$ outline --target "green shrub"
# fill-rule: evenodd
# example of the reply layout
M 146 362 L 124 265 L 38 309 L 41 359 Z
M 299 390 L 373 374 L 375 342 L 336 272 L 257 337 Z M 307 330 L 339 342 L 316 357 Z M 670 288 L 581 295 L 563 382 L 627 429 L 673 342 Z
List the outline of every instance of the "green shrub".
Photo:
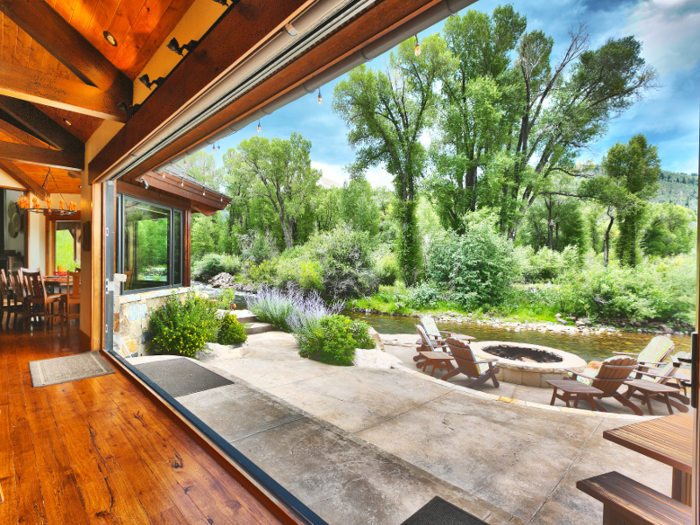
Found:
M 436 235 L 429 248 L 426 266 L 426 278 L 440 287 L 451 291 L 451 297 L 466 307 L 487 304 L 496 305 L 502 302 L 512 283 L 518 275 L 519 268 L 513 254 L 513 246 L 503 235 L 496 232 L 488 221 L 480 221 L 475 224 L 469 225 L 464 235 L 448 232 Z
M 255 283 L 269 284 L 270 285 L 274 284 L 277 276 L 277 266 L 275 260 L 264 260 L 257 266 L 248 261 L 244 267 L 247 274 L 251 281 Z
M 345 316 L 336 314 L 321 319 L 318 326 L 309 337 L 300 342 L 300 355 L 323 363 L 346 366 L 351 366 L 356 348 L 374 348 L 374 342 L 368 333 L 369 324 L 359 321 L 355 321 Z
M 316 291 L 320 292 L 323 291 L 323 283 L 320 264 L 316 261 L 301 257 L 295 257 L 293 258 L 283 258 L 279 260 L 276 269 L 275 285 L 280 288 L 296 287 L 306 292 Z
M 215 303 L 216 308 L 222 310 L 230 310 L 231 306 L 231 303 L 235 303 L 236 294 L 234 289 L 227 288 L 222 291 L 220 295 L 216 298 Z
M 407 290 L 407 300 L 408 306 L 418 309 L 425 308 L 433 308 L 437 306 L 438 302 L 446 299 L 446 294 L 444 293 L 432 283 L 421 283 L 421 284 Z
M 203 256 L 199 261 L 194 264 L 193 276 L 196 280 L 203 281 L 207 281 L 219 273 L 224 272 L 234 275 L 240 271 L 241 267 L 241 263 L 239 258 L 231 255 L 226 255 L 210 253 Z
M 179 355 L 194 358 L 197 351 L 201 349 L 206 342 L 215 340 L 219 326 L 219 321 L 216 316 L 216 305 L 207 299 L 197 297 L 194 293 L 190 293 L 185 298 L 183 302 L 179 296 L 169 296 L 162 307 L 154 311 L 151 316 L 149 328 L 153 335 L 151 349 L 164 354 Z
M 568 246 L 561 252 L 544 247 L 534 254 L 531 249 L 529 256 L 524 259 L 522 268 L 523 276 L 527 282 L 533 282 L 550 281 L 558 277 L 564 273 L 572 269 L 580 267 L 579 254 L 575 246 Z
M 232 314 L 226 314 L 223 319 L 219 328 L 218 335 L 218 344 L 227 345 L 239 344 L 245 342 L 247 338 L 244 326 L 238 322 L 236 316 Z
M 374 254 L 373 258 L 374 270 L 380 285 L 386 285 L 390 286 L 395 284 L 396 280 L 400 277 L 400 270 L 397 259 L 395 254 L 385 249 Z

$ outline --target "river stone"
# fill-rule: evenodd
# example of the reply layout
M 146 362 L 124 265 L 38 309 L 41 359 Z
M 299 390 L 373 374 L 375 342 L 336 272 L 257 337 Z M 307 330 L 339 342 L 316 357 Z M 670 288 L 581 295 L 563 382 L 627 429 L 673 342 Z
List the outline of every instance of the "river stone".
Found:
M 402 364 L 400 359 L 392 355 L 377 349 L 368 350 L 364 349 L 356 349 L 353 364 L 358 367 L 366 368 L 385 369 L 389 369 L 393 366 Z
M 384 344 L 380 336 L 376 330 L 372 327 L 370 327 L 368 331 L 369 335 L 375 340 L 376 346 L 377 348 L 383 352 L 385 351 Z

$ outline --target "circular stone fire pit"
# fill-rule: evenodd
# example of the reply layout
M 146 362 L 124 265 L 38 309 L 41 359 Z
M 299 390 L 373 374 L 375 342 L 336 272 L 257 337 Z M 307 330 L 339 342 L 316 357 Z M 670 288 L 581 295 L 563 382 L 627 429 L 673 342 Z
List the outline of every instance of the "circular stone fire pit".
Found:
M 553 348 L 537 345 L 496 341 L 470 343 L 471 348 L 477 357 L 489 358 L 497 357 L 500 370 L 496 377 L 500 380 L 511 383 L 543 388 L 548 388 L 547 380 L 560 380 L 568 369 L 578 372 L 584 372 L 587 365 L 585 361 L 576 355 Z

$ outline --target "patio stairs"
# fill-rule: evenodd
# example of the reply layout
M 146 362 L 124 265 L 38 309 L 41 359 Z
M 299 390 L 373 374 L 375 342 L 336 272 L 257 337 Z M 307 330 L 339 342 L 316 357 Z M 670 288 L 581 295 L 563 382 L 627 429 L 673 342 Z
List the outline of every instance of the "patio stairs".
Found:
M 237 310 L 233 312 L 237 316 L 237 320 L 241 323 L 246 325 L 246 334 L 249 335 L 263 333 L 275 330 L 274 325 L 267 323 L 259 322 L 256 316 L 251 312 L 247 310 Z

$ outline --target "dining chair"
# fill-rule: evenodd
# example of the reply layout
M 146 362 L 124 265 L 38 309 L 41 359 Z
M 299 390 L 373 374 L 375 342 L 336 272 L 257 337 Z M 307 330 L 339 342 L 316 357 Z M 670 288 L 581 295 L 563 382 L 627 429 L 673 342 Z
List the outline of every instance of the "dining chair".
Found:
M 10 319 L 10 315 L 14 313 L 14 326 L 18 327 L 18 317 L 20 313 L 24 313 L 23 320 L 28 323 L 28 318 L 26 315 L 25 300 L 26 302 L 26 289 L 23 284 L 23 280 L 20 272 L 18 271 L 14 273 L 10 271 L 7 275 L 8 283 L 8 287 L 12 290 L 13 304 L 8 311 L 7 324 L 9 328 Z
M 61 294 L 47 294 L 45 284 L 40 269 L 33 271 L 23 268 L 21 270 L 23 279 L 27 290 L 27 294 L 25 302 L 25 308 L 28 318 L 33 314 L 44 317 L 44 329 L 46 327 L 50 318 L 52 322 L 55 318 L 60 318 L 60 312 L 54 312 L 54 306 L 59 304 Z
M 61 321 L 62 327 L 64 322 L 69 325 L 71 319 L 80 319 L 80 298 L 81 276 L 81 272 L 68 272 L 67 277 L 67 284 L 66 293 L 61 295 L 60 303 Z M 76 307 L 76 313 L 72 313 L 73 307 Z
M 7 277 L 6 273 L 4 269 L 0 269 L 0 325 L 2 325 L 2 321 L 4 317 L 6 311 L 9 319 L 11 305 L 10 300 L 10 294 Z

